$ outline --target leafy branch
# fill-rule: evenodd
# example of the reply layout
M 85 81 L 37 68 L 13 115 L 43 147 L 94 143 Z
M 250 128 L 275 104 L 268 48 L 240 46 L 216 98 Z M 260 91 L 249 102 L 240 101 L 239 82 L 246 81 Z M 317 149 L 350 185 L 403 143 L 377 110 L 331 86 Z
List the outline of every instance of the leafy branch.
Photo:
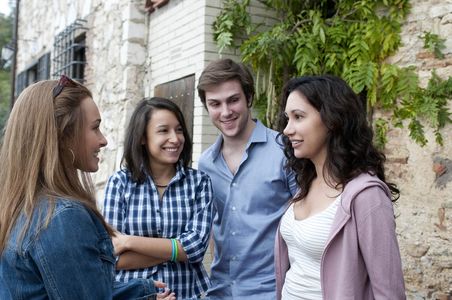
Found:
M 445 39 L 440 38 L 439 35 L 428 32 L 423 32 L 425 33 L 419 37 L 424 40 L 424 43 L 423 48 L 428 50 L 429 51 L 434 54 L 435 58 L 442 59 L 444 58 L 444 54 L 442 52 L 446 47 L 444 43 Z
M 357 93 L 366 97 L 368 116 L 372 117 L 374 109 L 381 109 L 389 113 L 389 118 L 373 120 L 376 133 L 375 142 L 383 148 L 387 141 L 386 134 L 389 129 L 389 123 L 395 126 L 408 128 L 410 137 L 422 146 L 427 143 L 424 126 L 427 125 L 433 128 L 437 143 L 442 144 L 443 139 L 440 131 L 447 124 L 451 122 L 448 104 L 452 94 L 452 79 L 442 80 L 433 72 L 427 88 L 421 88 L 414 68 L 402 68 L 387 63 L 386 59 L 398 50 L 401 40 L 400 35 L 401 27 L 410 9 L 409 0 L 348 0 L 338 1 L 330 0 L 308 1 L 284 0 L 259 0 L 278 18 L 273 25 L 255 32 L 258 25 L 252 25 L 251 17 L 248 12 L 250 1 L 241 1 L 225 0 L 223 9 L 214 24 L 214 37 L 221 51 L 228 47 L 240 49 L 243 61 L 251 65 L 256 72 L 256 106 L 261 120 L 271 127 L 275 127 L 277 118 L 281 90 L 285 81 L 292 77 L 313 74 L 333 74 L 344 78 Z M 444 41 L 437 36 L 429 33 L 424 33 L 425 46 L 438 55 L 444 47 Z

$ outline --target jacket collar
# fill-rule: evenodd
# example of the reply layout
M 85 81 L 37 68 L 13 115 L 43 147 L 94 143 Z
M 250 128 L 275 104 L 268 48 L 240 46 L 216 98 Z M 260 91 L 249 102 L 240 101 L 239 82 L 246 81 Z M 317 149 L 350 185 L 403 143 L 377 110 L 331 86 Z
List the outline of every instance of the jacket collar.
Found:
M 381 188 L 390 198 L 391 195 L 389 189 L 377 176 L 371 175 L 367 173 L 363 173 L 358 176 L 349 182 L 345 187 L 342 194 L 340 207 L 346 215 L 350 215 L 351 211 L 351 207 L 353 202 L 357 195 L 368 188 L 377 186 Z

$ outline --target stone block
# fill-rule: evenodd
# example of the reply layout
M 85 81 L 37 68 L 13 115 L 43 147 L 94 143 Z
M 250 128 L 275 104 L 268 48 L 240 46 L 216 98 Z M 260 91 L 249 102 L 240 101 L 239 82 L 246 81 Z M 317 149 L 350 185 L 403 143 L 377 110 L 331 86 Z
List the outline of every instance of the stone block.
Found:
M 441 25 L 450 24 L 452 23 L 452 13 L 450 13 L 446 15 L 441 18 Z
M 429 12 L 429 17 L 431 18 L 435 18 L 444 16 L 450 13 L 452 13 L 452 2 L 451 4 L 433 5 L 430 7 Z
M 145 19 L 145 15 L 148 13 L 144 10 L 144 1 L 138 0 L 140 1 L 128 1 L 128 3 L 127 7 L 123 9 L 121 16 L 121 18 L 123 22 L 128 21 L 132 21 L 138 23 L 144 23 Z
M 422 4 L 412 5 L 412 7 L 410 13 L 407 17 L 407 22 L 412 22 L 421 20 L 425 20 L 428 16 L 429 9 L 430 5 L 429 3 L 424 3 Z
M 210 6 L 206 6 L 205 9 L 205 16 L 217 17 L 216 16 L 220 14 L 221 8 L 220 10 L 219 6 L 215 6 L 211 4 L 208 5 Z
M 147 26 L 143 23 L 138 23 L 131 21 L 126 21 L 123 26 L 122 37 L 122 41 L 127 41 L 135 43 L 143 44 L 144 46 L 144 41 L 146 37 L 147 31 Z
M 126 42 L 121 46 L 120 53 L 120 63 L 124 66 L 128 64 L 136 65 L 140 65 L 144 64 L 146 57 L 146 49 L 140 44 L 130 42 Z

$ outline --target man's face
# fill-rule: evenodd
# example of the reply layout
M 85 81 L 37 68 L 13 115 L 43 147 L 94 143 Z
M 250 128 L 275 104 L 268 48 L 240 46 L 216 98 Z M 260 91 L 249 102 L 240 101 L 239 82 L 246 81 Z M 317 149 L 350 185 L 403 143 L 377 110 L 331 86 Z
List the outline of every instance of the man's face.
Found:
M 217 85 L 210 86 L 205 90 L 206 104 L 207 109 L 212 122 L 222 133 L 225 138 L 239 138 L 245 131 L 251 117 L 250 114 L 250 109 L 247 104 L 247 100 L 240 83 L 238 80 L 233 79 Z

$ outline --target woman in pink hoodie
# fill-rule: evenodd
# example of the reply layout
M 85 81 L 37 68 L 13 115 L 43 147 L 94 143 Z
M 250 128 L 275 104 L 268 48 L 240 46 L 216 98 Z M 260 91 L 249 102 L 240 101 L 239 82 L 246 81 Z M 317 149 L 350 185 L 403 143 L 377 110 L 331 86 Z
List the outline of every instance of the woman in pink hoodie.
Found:
M 360 299 L 405 299 L 404 284 L 400 255 L 395 230 L 395 223 L 392 202 L 396 201 L 399 195 L 398 187 L 385 181 L 384 166 L 385 156 L 372 145 L 373 134 L 366 117 L 365 104 L 342 79 L 328 75 L 294 78 L 286 84 L 283 93 L 282 110 L 285 114 L 280 123 L 288 165 L 297 175 L 299 193 L 294 197 L 282 218 L 276 238 L 275 253 L 275 264 L 278 300 L 307 299 Z

